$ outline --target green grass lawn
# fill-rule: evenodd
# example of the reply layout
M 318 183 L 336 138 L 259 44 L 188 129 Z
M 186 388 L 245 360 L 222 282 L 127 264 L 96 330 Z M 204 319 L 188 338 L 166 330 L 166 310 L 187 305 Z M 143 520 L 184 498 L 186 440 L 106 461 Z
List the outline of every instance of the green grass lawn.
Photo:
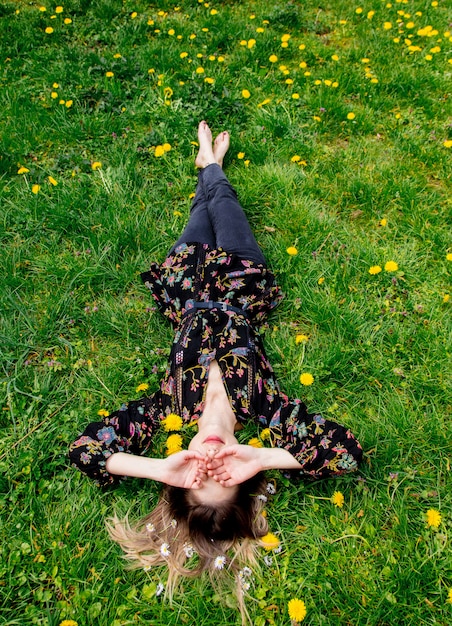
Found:
M 290 625 L 287 603 L 295 597 L 306 602 L 305 623 L 315 626 L 451 625 L 452 617 L 451 291 L 452 19 L 448 0 L 299 1 L 149 2 L 142 0 L 69 0 L 60 7 L 44 2 L 0 1 L 0 141 L 2 440 L 0 451 L 0 625 L 49 625 L 72 619 L 80 626 L 162 625 L 233 625 L 241 623 L 231 594 L 218 592 L 204 579 L 184 582 L 172 606 L 155 592 L 165 581 L 165 570 L 126 572 L 119 548 L 108 540 L 103 520 L 114 511 L 136 518 L 150 511 L 158 497 L 158 485 L 133 479 L 104 494 L 68 465 L 68 445 L 102 409 L 111 411 L 137 395 L 136 387 L 143 382 L 156 389 L 172 342 L 170 328 L 154 309 L 139 276 L 151 260 L 161 261 L 186 221 L 195 184 L 196 126 L 205 118 L 215 133 L 228 128 L 233 141 L 225 166 L 286 297 L 264 330 L 267 349 L 284 391 L 353 429 L 365 449 L 365 463 L 357 475 L 315 484 L 291 483 L 276 472 L 270 476 L 278 489 L 268 507 L 268 520 L 283 549 L 277 553 L 261 551 L 259 568 L 254 571 L 247 605 L 253 625 Z M 330 500 L 336 490 L 345 496 L 342 508 Z M 257 435 L 251 427 L 240 434 L 242 443 Z M 301 385 L 300 374 L 311 373 L 313 385 Z

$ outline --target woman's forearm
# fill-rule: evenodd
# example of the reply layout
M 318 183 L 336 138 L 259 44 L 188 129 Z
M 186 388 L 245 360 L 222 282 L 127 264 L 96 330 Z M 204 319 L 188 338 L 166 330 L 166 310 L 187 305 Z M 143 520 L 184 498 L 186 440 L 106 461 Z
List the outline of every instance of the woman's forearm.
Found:
M 106 469 L 111 474 L 124 476 L 151 479 L 162 483 L 164 466 L 163 464 L 165 460 L 140 456 L 122 452 L 118 452 L 111 455 L 106 462 Z
M 262 456 L 263 470 L 278 469 L 299 469 L 303 466 L 294 458 L 290 452 L 281 448 L 261 448 L 260 450 L 263 454 Z

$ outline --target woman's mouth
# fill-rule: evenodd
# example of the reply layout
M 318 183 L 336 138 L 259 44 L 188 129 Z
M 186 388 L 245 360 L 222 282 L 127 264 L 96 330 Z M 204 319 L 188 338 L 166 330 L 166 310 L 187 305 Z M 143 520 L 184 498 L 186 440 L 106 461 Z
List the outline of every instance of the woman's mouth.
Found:
M 224 441 L 218 437 L 213 435 L 211 436 L 210 436 L 203 441 L 203 443 L 219 443 L 224 444 Z

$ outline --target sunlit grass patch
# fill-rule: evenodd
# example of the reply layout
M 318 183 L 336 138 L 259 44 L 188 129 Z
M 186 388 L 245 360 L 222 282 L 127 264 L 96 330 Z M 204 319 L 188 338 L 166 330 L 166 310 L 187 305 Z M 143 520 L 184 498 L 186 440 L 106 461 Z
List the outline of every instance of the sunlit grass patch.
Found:
M 115 509 L 134 518 L 149 512 L 157 498 L 157 486 L 135 480 L 102 494 L 68 466 L 67 447 L 84 425 L 136 395 L 141 383 L 157 388 L 169 351 L 172 330 L 161 320 L 138 277 L 152 259 L 161 261 L 186 222 L 195 185 L 196 124 L 206 118 L 215 133 L 227 128 L 231 134 L 231 147 L 224 164 L 286 298 L 261 331 L 283 390 L 353 429 L 365 447 L 366 461 L 360 474 L 331 482 L 294 484 L 275 471 L 270 477 L 278 492 L 269 499 L 267 514 L 282 551 L 263 550 L 250 581 L 249 615 L 256 626 L 289 623 L 291 599 L 305 603 L 308 624 L 447 624 L 451 622 L 450 497 L 450 371 L 451 317 L 450 160 L 452 145 L 448 91 L 452 61 L 450 22 L 446 2 L 383 3 L 373 6 L 334 3 L 190 2 L 184 4 L 72 0 L 61 5 L 20 1 L 0 4 L 0 176 L 2 271 L 2 447 L 0 452 L 2 529 L 0 576 L 1 617 L 6 624 L 59 624 L 65 619 L 84 625 L 240 623 L 231 592 L 214 590 L 206 579 L 185 582 L 172 607 L 163 598 L 164 570 L 127 572 L 117 549 L 108 541 L 103 520 Z M 250 425 L 239 436 L 244 443 L 259 435 Z M 164 436 L 155 443 L 164 456 Z

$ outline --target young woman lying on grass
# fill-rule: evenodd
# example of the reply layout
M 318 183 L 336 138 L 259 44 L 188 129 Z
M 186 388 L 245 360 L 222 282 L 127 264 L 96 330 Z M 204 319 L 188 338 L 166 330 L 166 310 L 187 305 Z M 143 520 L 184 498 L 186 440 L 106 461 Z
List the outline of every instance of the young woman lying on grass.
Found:
M 212 133 L 204 120 L 198 127 L 199 151 L 195 162 L 199 170 L 199 180 L 188 224 L 162 265 L 153 264 L 142 276 L 160 309 L 174 326 L 175 334 L 167 369 L 159 390 L 151 395 L 129 403 L 101 421 L 90 424 L 71 446 L 70 455 L 73 464 L 102 486 L 118 482 L 126 475 L 150 479 L 166 484 L 161 499 L 153 512 L 133 526 L 115 517 L 109 525 L 110 534 L 123 548 L 133 567 L 145 567 L 166 563 L 169 569 L 168 589 L 170 594 L 179 575 L 195 576 L 206 570 L 213 572 L 226 566 L 237 569 L 253 557 L 253 548 L 268 531 L 266 518 L 262 514 L 267 484 L 263 471 L 270 469 L 288 470 L 294 476 L 322 478 L 356 470 L 362 456 L 362 449 L 353 434 L 344 427 L 317 414 L 309 414 L 301 400 L 290 400 L 280 391 L 257 329 L 268 313 L 281 300 L 282 295 L 255 239 L 234 190 L 222 170 L 223 159 L 229 147 L 228 132 L 219 133 L 212 148 Z M 178 451 L 163 459 L 144 456 L 151 448 L 154 434 L 167 416 L 181 423 L 197 422 L 198 429 L 186 450 Z M 270 431 L 271 448 L 258 448 L 238 443 L 234 433 L 249 421 Z

